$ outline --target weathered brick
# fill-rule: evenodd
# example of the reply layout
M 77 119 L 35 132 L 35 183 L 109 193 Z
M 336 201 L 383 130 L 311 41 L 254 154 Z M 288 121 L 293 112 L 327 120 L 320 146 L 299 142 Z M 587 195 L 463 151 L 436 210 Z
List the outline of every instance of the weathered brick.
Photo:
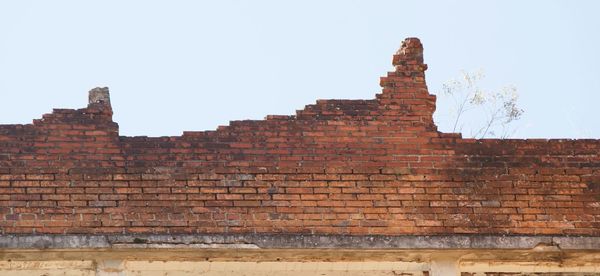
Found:
M 29 125 L 0 125 L 0 233 L 79 233 L 83 234 L 140 233 L 310 233 L 356 235 L 516 234 L 537 235 L 581 235 L 600 236 L 600 140 L 492 139 L 463 139 L 459 134 L 438 132 L 432 118 L 436 98 L 426 88 L 421 42 L 409 38 L 393 59 L 394 70 L 381 79 L 382 92 L 371 100 L 321 100 L 298 111 L 295 116 L 270 116 L 265 120 L 237 121 L 213 131 L 187 132 L 178 137 L 120 137 L 109 105 L 94 103 L 83 109 L 58 109 Z

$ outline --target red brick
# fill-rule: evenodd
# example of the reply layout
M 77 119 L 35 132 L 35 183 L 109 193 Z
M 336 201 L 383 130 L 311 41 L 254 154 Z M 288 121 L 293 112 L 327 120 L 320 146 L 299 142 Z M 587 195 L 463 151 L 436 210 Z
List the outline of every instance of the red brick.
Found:
M 112 120 L 112 109 L 96 102 L 83 109 L 58 109 L 29 125 L 0 125 L 0 232 L 20 234 L 205 233 L 309 233 L 356 235 L 510 234 L 543 235 L 581 235 L 600 236 L 600 140 L 492 139 L 463 139 L 459 134 L 438 132 L 432 118 L 435 107 L 435 96 L 429 94 L 426 86 L 421 42 L 409 38 L 393 59 L 394 70 L 381 79 L 382 91 L 372 100 L 320 100 L 290 116 L 271 116 L 266 120 L 236 121 L 215 131 L 187 132 L 182 136 L 162 137 L 119 137 L 118 126 Z

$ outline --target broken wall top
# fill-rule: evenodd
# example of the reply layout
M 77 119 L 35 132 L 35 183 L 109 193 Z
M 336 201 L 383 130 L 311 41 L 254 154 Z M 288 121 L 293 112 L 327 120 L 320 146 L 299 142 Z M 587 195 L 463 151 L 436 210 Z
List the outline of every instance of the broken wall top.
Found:
M 177 137 L 119 137 L 117 124 L 113 120 L 108 89 L 98 88 L 90 91 L 88 107 L 76 110 L 57 109 L 28 125 L 0 125 L 0 234 L 231 234 L 235 233 L 357 235 L 445 235 L 449 234 L 570 235 L 600 236 L 600 140 L 573 140 L 463 139 L 459 134 L 438 132 L 432 118 L 435 107 L 435 96 L 429 94 L 425 82 L 423 48 L 418 38 L 408 38 L 393 58 L 394 71 L 381 78 L 382 92 L 369 100 L 320 100 L 291 116 L 269 116 L 264 120 L 235 121 L 214 131 L 187 132 Z

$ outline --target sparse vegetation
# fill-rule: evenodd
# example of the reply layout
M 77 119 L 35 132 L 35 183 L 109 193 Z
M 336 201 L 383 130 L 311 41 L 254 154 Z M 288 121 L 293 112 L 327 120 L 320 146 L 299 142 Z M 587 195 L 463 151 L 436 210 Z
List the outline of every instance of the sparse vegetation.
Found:
M 450 125 L 452 132 L 463 132 L 468 129 L 468 136 L 475 138 L 484 138 L 488 137 L 503 138 L 507 138 L 513 135 L 516 130 L 513 123 L 521 118 L 524 111 L 518 105 L 518 101 L 519 97 L 517 88 L 513 85 L 506 85 L 497 90 L 486 90 L 481 87 L 480 82 L 485 76 L 482 70 L 472 72 L 461 72 L 461 77 L 452 79 L 446 82 L 442 86 L 442 91 L 439 96 L 448 98 L 454 105 L 445 116 L 446 120 L 440 123 Z M 467 127 L 467 117 L 469 118 Z

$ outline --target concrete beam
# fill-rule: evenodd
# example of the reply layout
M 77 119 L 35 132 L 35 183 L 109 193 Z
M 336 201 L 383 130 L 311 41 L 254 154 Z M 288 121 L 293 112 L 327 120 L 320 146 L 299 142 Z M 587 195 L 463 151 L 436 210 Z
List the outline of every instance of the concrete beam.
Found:
M 216 248 L 271 249 L 532 249 L 539 245 L 552 245 L 564 250 L 600 250 L 600 237 L 530 236 L 459 235 L 443 236 L 360 236 L 337 235 L 268 234 L 201 234 L 197 235 L 6 235 L 0 236 L 0 249 L 36 249 L 103 248 L 107 249 L 114 248 Z

